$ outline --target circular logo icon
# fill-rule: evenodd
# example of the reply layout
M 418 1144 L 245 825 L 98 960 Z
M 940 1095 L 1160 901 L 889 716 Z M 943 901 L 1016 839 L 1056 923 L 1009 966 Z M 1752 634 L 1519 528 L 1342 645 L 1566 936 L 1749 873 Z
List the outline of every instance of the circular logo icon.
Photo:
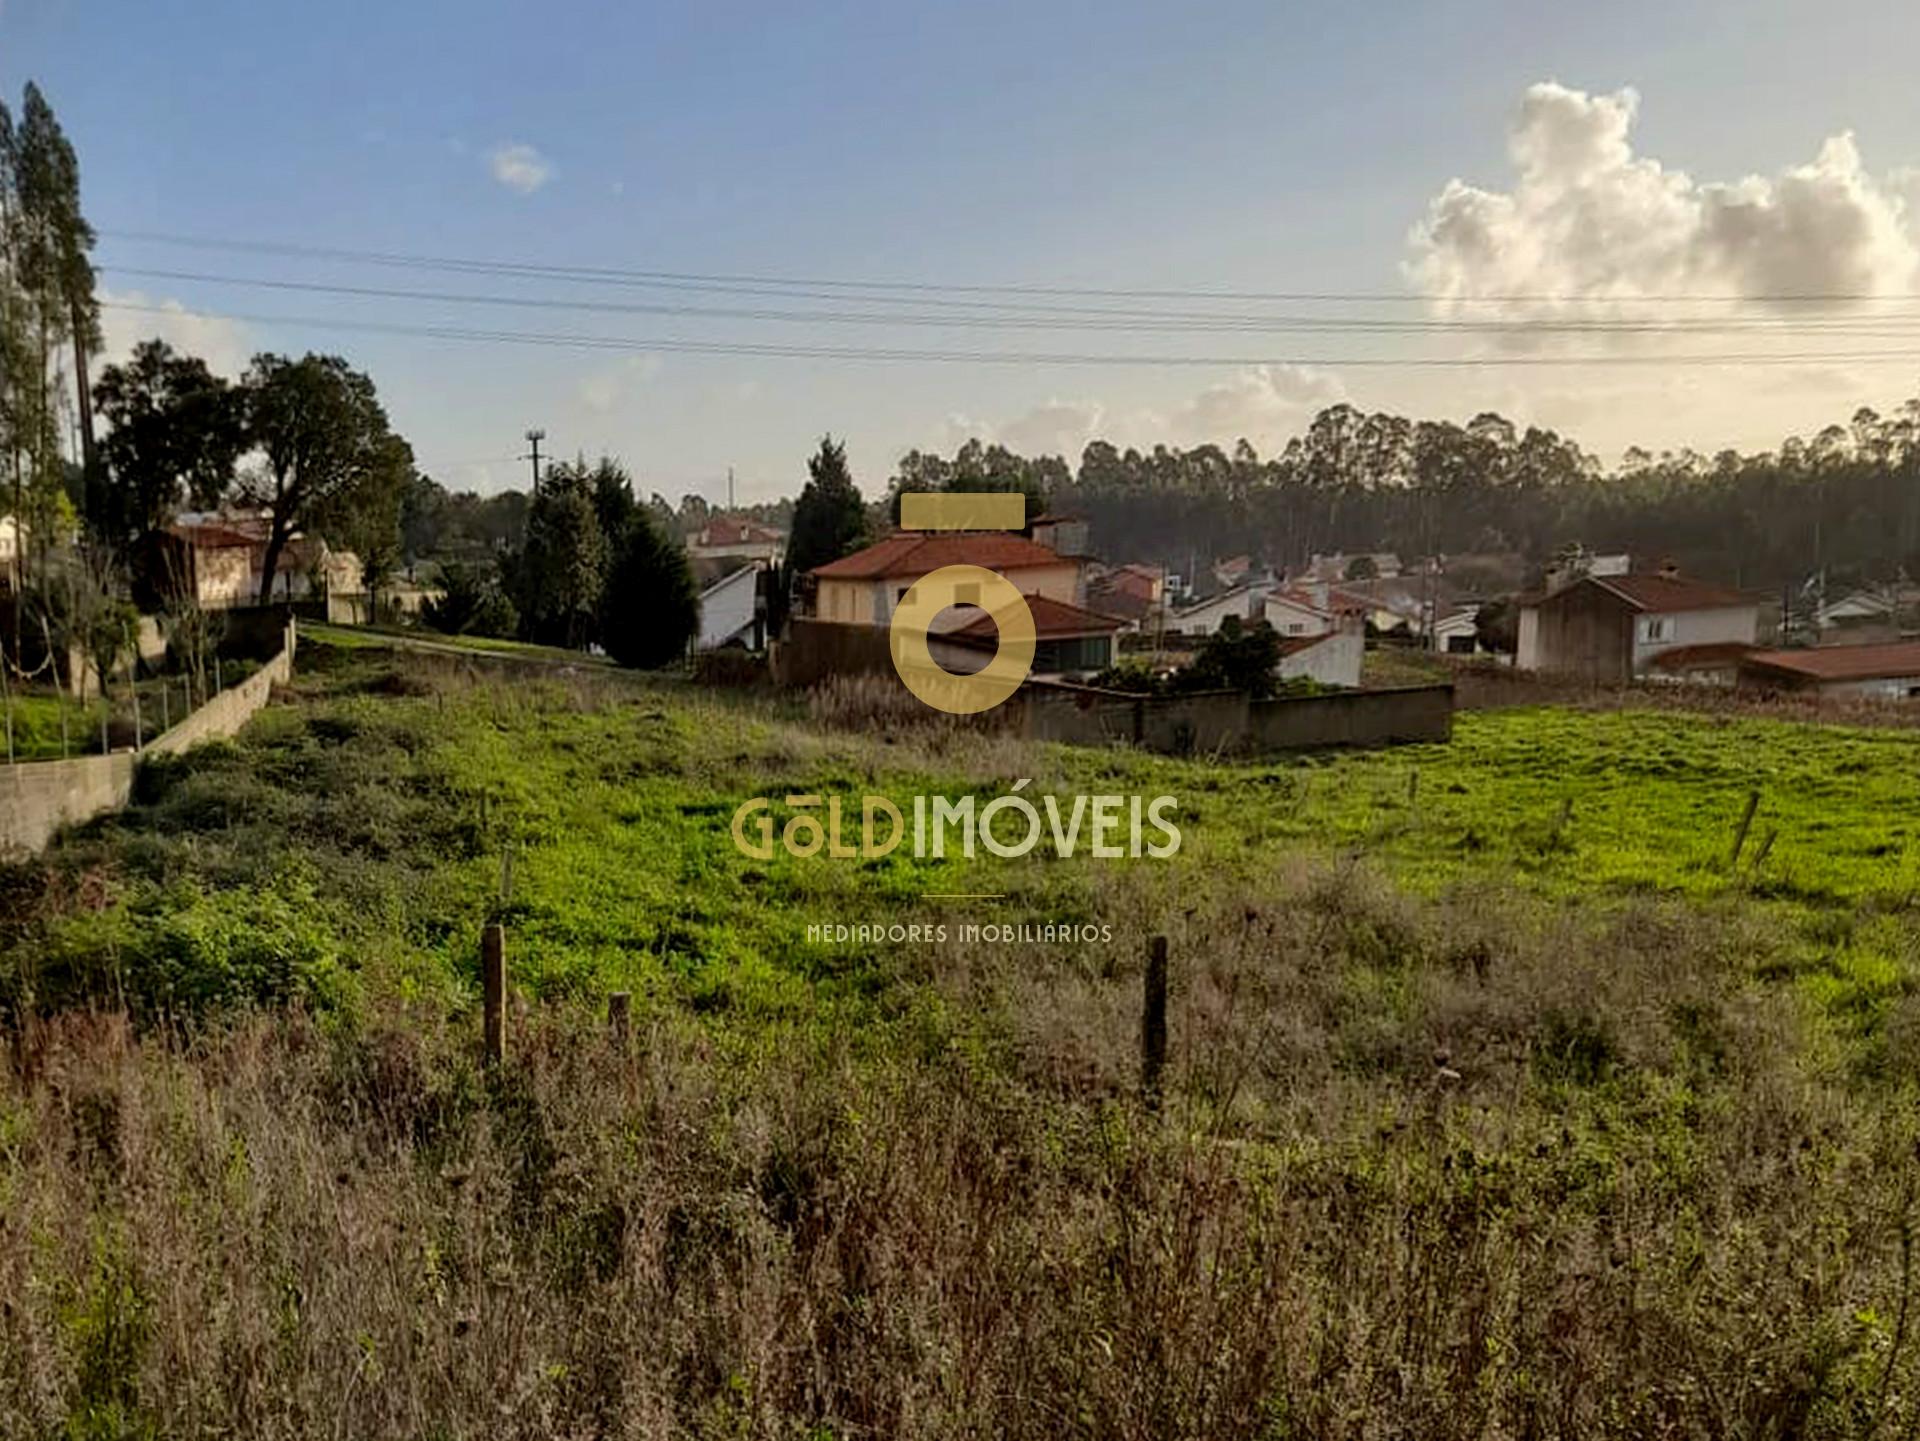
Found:
M 910 691 L 927 705 L 952 714 L 972 714 L 991 709 L 1012 695 L 1029 673 L 1035 652 L 1036 627 L 1030 610 L 1018 589 L 999 573 L 973 564 L 943 566 L 919 578 L 903 596 L 890 622 L 890 646 L 896 670 Z M 976 605 L 991 615 L 999 631 L 994 655 L 982 669 L 969 675 L 946 670 L 932 657 L 929 640 L 931 626 L 939 613 L 956 604 Z

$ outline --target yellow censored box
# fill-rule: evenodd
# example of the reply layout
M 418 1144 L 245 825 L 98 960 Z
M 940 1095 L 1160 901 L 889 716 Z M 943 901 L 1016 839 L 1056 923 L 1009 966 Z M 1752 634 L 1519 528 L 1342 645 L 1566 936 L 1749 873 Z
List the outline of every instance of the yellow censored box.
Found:
M 1019 530 L 1025 527 L 1026 496 L 1022 491 L 1003 492 L 906 493 L 901 496 L 900 525 L 904 530 Z

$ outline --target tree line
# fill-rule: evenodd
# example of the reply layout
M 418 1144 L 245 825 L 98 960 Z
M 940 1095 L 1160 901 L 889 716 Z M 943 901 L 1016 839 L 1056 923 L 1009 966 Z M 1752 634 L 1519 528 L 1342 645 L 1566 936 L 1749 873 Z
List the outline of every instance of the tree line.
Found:
M 1075 513 L 1089 521 L 1095 551 L 1108 559 L 1154 561 L 1184 572 L 1189 561 L 1246 553 L 1284 568 L 1320 552 L 1394 551 L 1406 556 L 1506 555 L 1538 567 L 1568 545 L 1672 559 L 1689 571 L 1748 587 L 1777 587 L 1823 571 L 1835 583 L 1920 577 L 1920 400 L 1909 400 L 1885 417 L 1867 408 L 1809 438 L 1789 437 L 1775 450 L 1758 453 L 1630 450 L 1611 468 L 1555 430 L 1517 425 L 1491 412 L 1458 425 L 1336 405 L 1323 410 L 1276 455 L 1261 457 L 1250 444 L 1122 450 L 1102 440 L 1087 444 L 1075 468 L 1059 457 L 1029 457 L 973 440 L 948 458 L 912 451 L 900 461 L 872 518 L 894 518 L 903 490 L 1019 490 L 1029 495 L 1029 509 Z

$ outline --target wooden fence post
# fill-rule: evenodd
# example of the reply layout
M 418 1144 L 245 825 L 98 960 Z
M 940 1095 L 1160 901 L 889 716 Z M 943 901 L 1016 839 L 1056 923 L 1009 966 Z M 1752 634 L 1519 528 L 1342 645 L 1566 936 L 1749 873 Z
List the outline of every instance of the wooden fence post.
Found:
M 608 1018 L 610 1039 L 616 1048 L 624 1053 L 628 1047 L 630 1034 L 631 993 L 622 991 L 611 993 L 608 998 Z
M 1749 793 L 1744 811 L 1737 829 L 1728 863 L 1729 869 L 1736 865 L 1744 848 L 1745 843 L 1760 800 L 1760 794 L 1757 789 Z
M 1168 971 L 1168 940 L 1162 935 L 1152 938 L 1145 972 L 1142 1023 L 1142 1057 L 1141 1092 L 1143 1101 L 1149 1109 L 1158 1109 L 1161 1098 L 1161 1078 L 1165 1060 L 1167 1037 L 1166 1007 Z
M 493 923 L 484 928 L 482 940 L 482 956 L 484 1053 L 487 1064 L 497 1064 L 504 1059 L 506 970 L 504 925 Z

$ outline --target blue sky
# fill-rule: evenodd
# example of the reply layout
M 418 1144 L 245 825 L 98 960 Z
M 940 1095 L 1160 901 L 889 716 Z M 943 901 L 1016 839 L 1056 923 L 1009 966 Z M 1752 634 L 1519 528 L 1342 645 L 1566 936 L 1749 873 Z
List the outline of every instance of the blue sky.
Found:
M 1329 361 L 1306 370 L 847 362 L 478 345 L 278 323 L 109 317 L 116 340 L 158 327 L 223 359 L 255 348 L 340 350 L 370 371 L 426 467 L 452 485 L 493 488 L 522 478 L 520 431 L 540 423 L 561 452 L 614 450 L 649 489 L 722 495 L 729 464 L 749 498 L 795 489 L 810 442 L 827 428 L 847 436 L 862 481 L 878 487 L 898 453 L 979 434 L 1074 449 L 1091 432 L 1135 443 L 1253 437 L 1268 450 L 1328 398 L 1462 417 L 1487 407 L 1561 426 L 1594 444 L 1766 444 L 1781 431 L 1920 391 L 1920 363 L 1714 371 L 1704 368 L 1398 370 L 1339 365 L 1342 358 L 1440 352 L 1460 342 L 1316 336 L 1138 339 L 486 310 L 435 303 L 263 292 L 232 284 L 124 274 L 128 268 L 593 300 L 606 290 L 381 270 L 313 259 L 176 248 L 126 238 L 142 230 L 403 253 L 697 272 L 1131 288 L 1410 291 L 1490 292 L 1516 275 L 1569 287 L 1669 284 L 1680 240 L 1630 164 L 1535 179 L 1542 217 L 1581 186 L 1583 231 L 1606 230 L 1610 252 L 1542 264 L 1541 243 L 1566 249 L 1565 214 L 1514 223 L 1494 254 L 1419 251 L 1408 238 L 1453 177 L 1500 196 L 1518 185 L 1509 143 L 1528 87 L 1554 80 L 1574 98 L 1542 102 L 1532 134 L 1580 139 L 1610 123 L 1588 100 L 1633 86 L 1632 150 L 1699 184 L 1769 177 L 1757 213 L 1791 215 L 1783 175 L 1812 164 L 1829 135 L 1854 133 L 1860 173 L 1835 171 L 1814 205 L 1885 230 L 1860 262 L 1878 290 L 1908 289 L 1914 167 L 1920 167 L 1920 96 L 1907 62 L 1920 42 L 1920 6 L 1834 3 L 1317 5 L 630 6 L 127 4 L 0 0 L 0 84 L 38 80 L 76 143 L 108 293 L 208 312 L 720 340 L 1269 355 Z M 1635 252 L 1640 232 L 1663 257 L 1623 279 L 1608 256 Z M 1785 250 L 1766 273 L 1799 275 Z

